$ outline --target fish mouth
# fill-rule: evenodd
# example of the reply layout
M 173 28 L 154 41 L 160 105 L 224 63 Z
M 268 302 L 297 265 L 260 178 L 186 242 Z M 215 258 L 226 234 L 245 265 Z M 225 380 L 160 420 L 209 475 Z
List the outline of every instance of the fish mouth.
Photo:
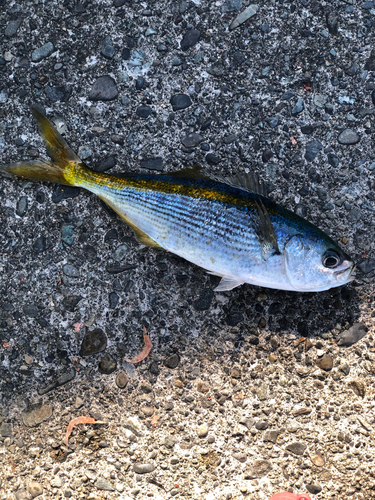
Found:
M 356 277 L 356 264 L 353 263 L 350 267 L 346 267 L 345 269 L 338 271 L 335 274 L 337 280 L 342 280 L 342 278 L 345 278 L 345 281 L 348 282 L 353 281 Z

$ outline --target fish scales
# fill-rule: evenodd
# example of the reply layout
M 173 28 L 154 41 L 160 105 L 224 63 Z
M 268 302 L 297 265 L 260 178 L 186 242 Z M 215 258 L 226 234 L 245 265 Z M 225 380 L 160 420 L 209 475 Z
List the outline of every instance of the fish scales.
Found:
M 328 236 L 315 226 L 265 197 L 257 179 L 251 178 L 226 182 L 204 178 L 191 178 L 185 175 L 110 175 L 91 171 L 69 147 L 46 117 L 33 107 L 33 112 L 48 149 L 52 161 L 21 162 L 3 168 L 9 173 L 24 177 L 83 187 L 96 194 L 119 214 L 134 230 L 140 242 L 152 246 L 159 246 L 180 256 L 222 277 L 218 291 L 230 290 L 244 283 L 286 290 L 303 291 L 322 291 L 350 282 L 354 277 L 355 266 L 348 255 Z

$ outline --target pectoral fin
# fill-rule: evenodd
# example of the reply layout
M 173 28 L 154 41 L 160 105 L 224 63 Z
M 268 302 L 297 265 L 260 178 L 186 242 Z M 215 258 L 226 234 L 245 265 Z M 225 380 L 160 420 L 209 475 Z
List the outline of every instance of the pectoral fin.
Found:
M 221 279 L 220 284 L 213 290 L 218 292 L 223 291 L 228 291 L 233 289 L 243 284 L 245 282 L 244 281 L 236 277 L 230 276 L 225 276 Z
M 131 222 L 121 210 L 102 196 L 98 196 L 111 208 L 131 227 L 134 232 L 137 239 L 140 243 L 147 246 L 154 247 L 163 248 L 158 243 L 151 238 L 144 232 L 138 228 L 135 224 Z
M 258 236 L 261 242 L 262 246 L 262 256 L 265 261 L 270 254 L 270 253 L 280 255 L 280 251 L 278 245 L 277 238 L 273 226 L 266 208 L 261 198 L 257 199 L 259 200 L 255 200 L 255 204 L 257 208 L 258 214 Z

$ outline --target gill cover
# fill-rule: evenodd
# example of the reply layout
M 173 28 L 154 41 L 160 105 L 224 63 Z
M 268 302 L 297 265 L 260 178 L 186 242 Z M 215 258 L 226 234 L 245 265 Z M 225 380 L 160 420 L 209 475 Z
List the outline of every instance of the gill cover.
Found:
M 310 290 L 311 284 L 307 273 L 309 270 L 307 263 L 311 249 L 304 239 L 302 235 L 293 235 L 284 247 L 284 266 L 287 277 L 291 285 L 298 291 Z

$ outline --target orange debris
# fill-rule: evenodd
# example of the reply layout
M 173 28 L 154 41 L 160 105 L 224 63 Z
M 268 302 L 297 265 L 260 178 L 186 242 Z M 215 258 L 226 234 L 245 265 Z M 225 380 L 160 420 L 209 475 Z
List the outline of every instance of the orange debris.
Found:
M 67 430 L 65 436 L 65 442 L 67 447 L 68 445 L 68 441 L 71 434 L 75 426 L 79 425 L 80 424 L 87 424 L 85 423 L 94 424 L 103 424 L 107 422 L 101 421 L 95 421 L 93 418 L 89 417 L 80 416 L 73 419 L 69 422 Z

